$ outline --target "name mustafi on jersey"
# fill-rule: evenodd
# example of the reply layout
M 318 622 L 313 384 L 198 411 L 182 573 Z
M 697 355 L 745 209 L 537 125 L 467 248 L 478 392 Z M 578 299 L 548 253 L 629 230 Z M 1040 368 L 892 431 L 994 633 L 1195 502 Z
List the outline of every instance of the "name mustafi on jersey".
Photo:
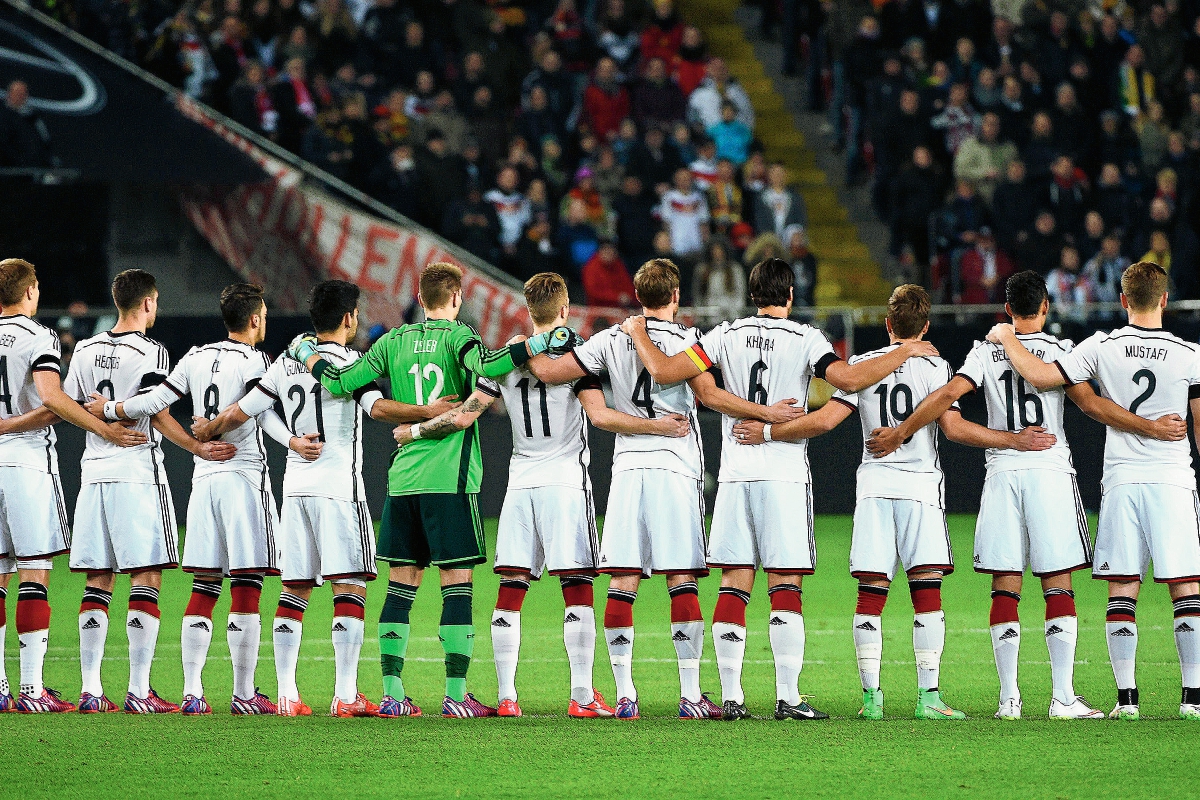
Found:
M 1134 358 L 1152 360 L 1165 360 L 1169 351 L 1165 348 L 1150 347 L 1143 345 L 1128 344 L 1125 349 L 1125 356 L 1128 358 Z

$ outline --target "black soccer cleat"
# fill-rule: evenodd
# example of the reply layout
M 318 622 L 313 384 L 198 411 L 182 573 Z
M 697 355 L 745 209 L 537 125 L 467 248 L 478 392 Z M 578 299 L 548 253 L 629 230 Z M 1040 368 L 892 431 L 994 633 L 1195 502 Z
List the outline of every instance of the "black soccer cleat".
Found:
M 774 716 L 776 720 L 822 720 L 829 719 L 829 715 L 813 708 L 803 697 L 798 705 L 791 705 L 782 700 L 778 700 Z
M 722 707 L 722 720 L 731 721 L 751 718 L 751 714 L 745 704 L 734 701 L 725 701 Z

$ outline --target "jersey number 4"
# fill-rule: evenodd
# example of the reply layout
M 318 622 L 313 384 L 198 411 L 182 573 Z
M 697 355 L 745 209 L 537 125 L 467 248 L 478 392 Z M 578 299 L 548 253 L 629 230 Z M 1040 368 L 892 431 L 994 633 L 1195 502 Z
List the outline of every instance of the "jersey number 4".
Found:
M 6 414 L 12 415 L 12 398 L 7 368 L 7 356 L 0 356 L 0 402 L 4 405 Z

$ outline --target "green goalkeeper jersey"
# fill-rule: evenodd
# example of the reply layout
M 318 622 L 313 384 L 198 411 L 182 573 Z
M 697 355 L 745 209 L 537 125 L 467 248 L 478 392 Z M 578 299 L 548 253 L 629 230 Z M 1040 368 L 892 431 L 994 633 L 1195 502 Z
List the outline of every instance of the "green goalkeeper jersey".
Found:
M 340 369 L 326 361 L 317 362 L 312 374 L 335 396 L 345 396 L 381 377 L 389 378 L 393 400 L 423 406 L 445 395 L 456 395 L 463 401 L 476 389 L 499 397 L 499 388 L 487 378 L 503 376 L 529 358 L 524 343 L 500 350 L 487 350 L 476 332 L 467 324 L 450 320 L 430 320 L 395 328 L 375 342 L 364 356 L 349 367 Z M 394 452 L 388 478 L 390 496 L 430 493 L 478 493 L 483 473 L 477 422 L 442 439 L 420 439 Z

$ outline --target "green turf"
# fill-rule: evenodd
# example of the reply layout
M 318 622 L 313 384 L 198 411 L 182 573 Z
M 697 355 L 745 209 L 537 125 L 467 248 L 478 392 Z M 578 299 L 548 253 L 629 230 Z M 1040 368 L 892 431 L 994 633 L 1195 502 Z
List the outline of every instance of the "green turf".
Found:
M 845 517 L 818 518 L 819 572 L 806 580 L 804 601 L 808 639 L 802 689 L 836 719 L 826 723 L 686 722 L 675 719 L 678 683 L 662 578 L 645 583 L 636 609 L 635 667 L 643 718 L 634 723 L 566 719 L 569 675 L 561 638 L 562 597 L 554 580 L 535 585 L 525 603 L 519 689 L 526 719 L 460 721 L 437 718 L 442 692 L 442 653 L 435 634 L 440 602 L 432 575 L 418 594 L 405 677 L 407 689 L 431 716 L 418 720 L 232 718 L 226 713 L 232 672 L 219 623 L 205 676 L 207 696 L 218 712 L 210 718 L 0 715 L 0 758 L 6 766 L 0 797 L 29 798 L 66 795 L 296 797 L 315 795 L 478 796 L 722 795 L 743 797 L 933 795 L 1076 797 L 1106 795 L 1195 796 L 1192 766 L 1200 726 L 1172 719 L 1179 699 L 1179 675 L 1166 588 L 1148 587 L 1139 610 L 1139 669 L 1143 722 L 1048 722 L 1049 670 L 1042 631 L 1043 602 L 1034 582 L 1024 591 L 1021 683 L 1027 718 L 1020 722 L 994 722 L 997 685 L 987 630 L 988 579 L 963 568 L 944 583 L 948 639 L 941 680 L 948 701 L 972 717 L 964 723 L 915 722 L 911 717 L 915 693 L 910 601 L 900 585 L 885 610 L 884 684 L 889 719 L 873 724 L 854 719 L 860 696 L 850 628 L 856 585 L 846 572 L 851 522 Z M 1080 629 L 1076 688 L 1093 703 L 1108 711 L 1115 696 L 1103 638 L 1104 587 L 1081 574 L 1077 580 Z M 73 700 L 79 692 L 76 609 L 83 582 L 59 564 L 50 586 L 54 614 L 46 681 Z M 329 589 L 316 591 L 306 617 L 298 683 L 318 715 L 328 707 L 333 684 Z M 179 626 L 189 587 L 187 576 L 172 571 L 164 580 L 162 633 L 153 678 L 159 693 L 177 700 L 181 691 Z M 766 596 L 761 584 L 749 608 L 749 642 L 744 679 L 748 706 L 765 716 L 774 702 L 773 669 L 766 626 Z M 481 569 L 474 607 L 479 634 L 469 685 L 482 699 L 494 703 L 496 687 L 487 623 L 496 593 L 496 576 Z M 127 678 L 126 642 L 122 631 L 128 582 L 118 582 L 103 678 L 109 695 L 120 703 Z M 372 584 L 359 686 L 376 699 L 382 689 L 373 630 L 386 582 Z M 958 564 L 969 565 L 973 517 L 954 517 L 951 526 Z M 269 630 L 265 624 L 258 682 L 273 697 L 275 687 Z M 613 682 L 600 636 L 595 673 L 597 687 L 612 701 Z M 706 642 L 703 686 L 720 697 L 711 640 Z M 715 576 L 701 582 L 701 606 L 710 617 L 718 587 Z M 17 680 L 17 640 L 10 628 L 6 643 L 8 676 Z M 269 580 L 262 607 L 272 611 L 279 584 Z M 218 606 L 218 623 L 228 608 L 228 591 Z M 603 579 L 597 585 L 598 605 L 603 606 Z

